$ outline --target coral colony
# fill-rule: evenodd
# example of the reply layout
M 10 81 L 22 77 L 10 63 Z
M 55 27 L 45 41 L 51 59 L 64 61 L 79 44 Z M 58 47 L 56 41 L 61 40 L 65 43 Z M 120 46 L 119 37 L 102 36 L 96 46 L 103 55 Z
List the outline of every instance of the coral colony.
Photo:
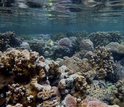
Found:
M 79 42 L 79 39 L 69 38 L 62 38 L 56 41 L 53 40 L 51 45 L 44 44 L 45 47 L 41 46 L 42 51 L 40 54 L 32 49 L 32 47 L 30 47 L 32 50 L 21 47 L 21 41 L 14 36 L 15 34 L 11 32 L 5 33 L 0 35 L 1 46 L 6 46 L 8 44 L 9 48 L 4 49 L 1 47 L 0 58 L 0 106 L 13 107 L 123 107 L 124 103 L 124 80 L 120 75 L 115 81 L 115 74 L 117 74 L 120 66 L 122 68 L 121 62 L 119 65 L 115 60 L 120 54 L 116 51 L 116 57 L 114 57 L 112 49 L 106 47 L 109 43 L 114 42 L 118 42 L 119 45 L 121 37 L 118 32 L 98 32 L 90 34 L 87 39 L 83 38 Z M 60 49 L 66 49 L 61 47 L 66 47 L 70 49 L 73 54 L 72 56 L 68 56 L 68 53 L 61 53 L 56 53 Z M 46 50 L 51 53 L 48 59 L 44 57 L 44 53 Z M 102 43 L 98 43 L 98 41 L 102 41 L 104 38 L 108 39 L 108 35 L 111 39 L 105 42 L 105 39 Z M 28 48 L 31 43 L 28 39 L 26 45 L 29 42 Z M 12 44 L 16 40 L 16 46 Z M 111 35 L 118 38 L 113 39 Z M 79 48 L 74 48 L 78 44 Z M 102 34 L 105 37 L 100 38 Z M 16 39 L 10 39 L 14 37 Z M 117 60 L 120 62 L 122 60 Z M 92 38 L 96 38 L 95 40 Z

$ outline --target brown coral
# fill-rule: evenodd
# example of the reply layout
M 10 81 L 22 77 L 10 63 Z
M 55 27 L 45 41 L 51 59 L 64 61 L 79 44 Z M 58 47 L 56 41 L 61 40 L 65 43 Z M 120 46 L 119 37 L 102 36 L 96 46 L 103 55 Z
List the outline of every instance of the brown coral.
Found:
M 23 100 L 27 100 L 25 98 L 25 94 L 26 90 L 25 87 L 21 86 L 18 84 L 11 84 L 13 85 L 9 85 L 9 89 L 7 93 L 6 91 L 6 96 L 7 104 L 16 104 L 18 102 L 22 103 L 23 102 L 24 104 Z
M 80 96 L 81 97 L 85 95 L 86 91 L 87 81 L 86 83 L 86 78 L 82 76 L 78 76 L 75 80 L 75 86 L 74 84 L 75 88 L 75 91 L 79 93 L 78 96 L 79 97 Z
M 57 107 L 58 103 L 57 101 L 44 101 L 41 105 L 40 107 Z
M 10 75 L 10 74 L 15 76 L 15 80 L 19 81 L 17 82 L 23 81 L 27 81 L 25 82 L 29 81 L 31 76 L 34 72 L 36 66 L 35 65 L 36 60 L 38 57 L 38 53 L 36 52 L 31 52 L 30 50 L 30 52 L 27 50 L 17 49 L 19 50 L 12 48 L 10 49 L 0 57 L 0 65 L 1 63 L 0 69 L 1 74 L 6 75 Z
M 93 42 L 95 47 L 99 45 L 101 46 L 105 46 L 111 42 L 116 42 L 120 43 L 122 39 L 120 32 L 114 31 L 110 32 L 94 32 L 90 34 L 89 39 Z
M 14 77 L 13 76 L 9 76 L 7 77 L 0 74 L 0 89 L 1 89 L 8 85 L 8 84 L 13 82 L 14 81 Z
M 117 81 L 116 85 L 115 83 L 116 89 L 114 90 L 112 90 L 113 95 L 111 96 L 110 100 L 111 104 L 117 104 L 121 106 L 122 107 L 121 105 L 123 105 L 124 99 L 123 95 L 124 97 L 124 79 L 120 79 L 122 80 Z
M 88 60 L 93 69 L 95 69 L 97 77 L 100 78 L 105 78 L 103 77 L 107 76 L 108 73 L 112 73 L 113 71 L 113 61 L 114 63 L 112 55 L 110 51 L 103 47 L 97 46 L 99 47 L 96 47 L 94 54 L 92 54 L 88 59 L 90 60 Z
M 24 107 L 23 104 L 18 103 L 14 105 L 15 106 L 8 104 L 10 105 L 5 106 L 8 107 Z M 30 107 L 30 106 L 29 105 L 29 107 Z
M 52 88 L 51 90 L 45 89 L 44 89 L 37 94 L 37 98 L 39 99 L 46 100 L 54 96 L 56 96 L 57 90 L 57 88 Z

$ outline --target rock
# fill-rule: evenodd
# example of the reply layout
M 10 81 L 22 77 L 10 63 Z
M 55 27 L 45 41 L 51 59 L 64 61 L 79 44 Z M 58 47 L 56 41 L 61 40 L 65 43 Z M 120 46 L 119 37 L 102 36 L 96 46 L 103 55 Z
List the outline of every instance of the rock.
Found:
M 112 52 L 118 54 L 124 54 L 124 45 L 120 44 L 117 42 L 113 42 L 109 43 L 106 47 L 107 48 Z
M 23 41 L 20 46 L 25 49 L 30 50 L 31 50 L 31 49 L 28 42 Z
M 81 41 L 79 46 L 80 48 L 80 50 L 86 50 L 90 51 L 94 49 L 93 43 L 90 39 L 86 39 Z

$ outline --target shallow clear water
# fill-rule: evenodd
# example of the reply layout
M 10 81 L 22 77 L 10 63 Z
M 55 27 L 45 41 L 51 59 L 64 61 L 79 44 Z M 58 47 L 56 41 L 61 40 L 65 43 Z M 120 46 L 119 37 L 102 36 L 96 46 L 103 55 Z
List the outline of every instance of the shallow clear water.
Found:
M 9 14 L 4 11 L 0 11 L 0 29 L 1 32 L 9 31 L 13 31 L 17 34 L 45 34 L 62 32 L 75 31 L 79 30 L 83 30 L 88 32 L 101 31 L 115 31 L 115 30 L 119 31 L 123 33 L 124 31 L 124 8 L 122 5 L 119 9 L 119 7 L 116 9 L 112 7 L 104 6 L 100 8 L 98 7 L 88 7 L 82 4 L 76 4 L 62 0 L 59 0 L 62 2 L 55 1 L 47 0 L 46 5 L 49 7 L 39 8 L 19 8 L 18 6 L 8 7 L 0 7 L 0 10 L 2 9 L 11 11 Z M 51 3 L 53 4 L 49 6 L 50 3 Z M 49 4 L 48 1 L 50 2 Z
M 21 103 L 25 107 L 72 107 L 70 106 L 76 107 L 86 105 L 87 107 L 91 106 L 95 106 L 95 101 L 97 107 L 102 106 L 102 104 L 100 101 L 104 102 L 108 104 L 118 104 L 118 107 L 124 107 L 124 40 L 124 0 L 54 0 L 0 0 L 0 107 L 10 107 L 11 104 L 14 107 L 22 107 Z M 67 95 L 71 96 L 69 100 Z M 85 97 L 88 100 L 84 100 Z M 87 106 L 86 103 L 90 103 Z M 7 32 L 12 31 L 14 32 Z

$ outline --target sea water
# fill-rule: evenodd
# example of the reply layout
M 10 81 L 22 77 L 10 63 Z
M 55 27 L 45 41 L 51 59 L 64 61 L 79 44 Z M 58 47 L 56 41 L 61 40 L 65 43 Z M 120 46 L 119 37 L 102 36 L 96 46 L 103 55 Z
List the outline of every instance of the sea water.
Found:
M 90 103 L 90 101 L 98 104 L 102 102 L 109 104 L 116 104 L 120 106 L 120 107 L 124 107 L 124 44 L 123 40 L 124 36 L 124 0 L 0 0 L 0 107 L 10 107 L 10 105 L 15 106 L 14 105 L 22 107 L 22 105 L 25 107 L 29 106 L 34 107 L 47 107 L 42 105 L 50 104 L 45 101 L 50 101 L 49 103 L 54 104 L 54 102 L 56 106 L 46 106 L 49 107 L 73 107 L 79 107 L 75 106 L 82 101 L 86 102 L 85 97 Z M 59 89 L 57 93 L 60 92 L 59 96 L 54 92 L 56 88 Z M 49 93 L 51 90 L 50 96 L 44 100 Z M 60 98 L 59 101 L 54 95 Z M 92 97 L 96 99 L 90 99 L 91 97 Z
M 83 30 L 89 32 L 89 33 L 99 31 L 119 31 L 123 33 L 124 25 L 124 9 L 123 5 L 119 6 L 118 7 L 119 3 L 117 6 L 107 6 L 104 4 L 100 5 L 96 5 L 92 7 L 89 6 L 91 5 L 84 5 L 84 0 L 81 1 L 83 2 L 79 2 L 81 0 L 77 0 L 78 2 L 75 2 L 75 0 L 52 0 L 45 0 L 41 2 L 43 3 L 36 1 L 43 6 L 39 7 L 38 7 L 34 5 L 34 7 L 26 6 L 28 7 L 23 6 L 15 5 L 20 1 L 16 0 L 16 3 L 10 7 L 5 6 L 1 6 L 0 13 L 0 31 L 2 32 L 9 31 L 13 31 L 17 34 L 46 34 L 63 32 Z M 26 4 L 24 5 L 28 5 L 23 1 L 25 0 L 21 0 Z M 99 1 L 101 0 L 97 0 L 95 1 Z M 105 1 L 107 0 L 102 0 Z

